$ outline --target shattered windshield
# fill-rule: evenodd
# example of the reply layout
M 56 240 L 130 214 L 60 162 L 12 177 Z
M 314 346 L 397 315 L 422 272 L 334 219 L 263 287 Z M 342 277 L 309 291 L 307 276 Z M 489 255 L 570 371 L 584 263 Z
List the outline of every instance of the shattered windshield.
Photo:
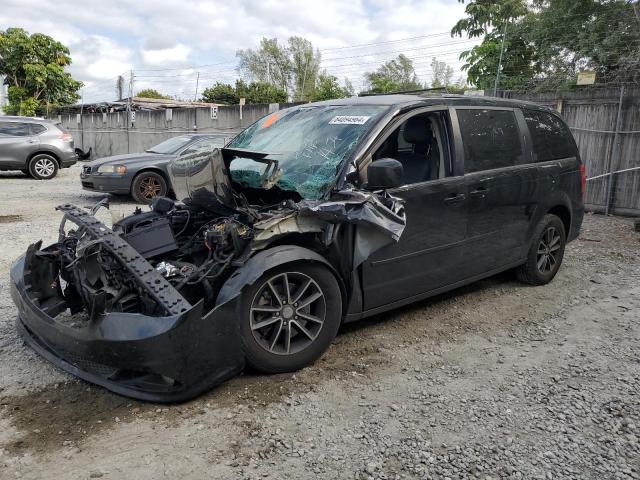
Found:
M 340 164 L 352 151 L 359 141 L 389 107 L 365 105 L 347 105 L 343 106 L 303 106 L 276 112 L 263 118 L 241 133 L 227 146 L 235 156 L 230 165 L 231 179 L 242 186 L 254 188 L 269 188 L 276 186 L 283 190 L 296 192 L 306 199 L 320 199 L 334 179 Z M 244 156 L 242 150 L 247 152 Z

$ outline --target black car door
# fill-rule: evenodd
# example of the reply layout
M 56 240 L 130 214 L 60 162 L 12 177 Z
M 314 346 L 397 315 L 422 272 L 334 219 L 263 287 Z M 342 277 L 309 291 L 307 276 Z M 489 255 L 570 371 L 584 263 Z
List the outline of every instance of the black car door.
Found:
M 529 162 L 530 156 L 527 147 L 526 129 L 522 125 L 524 121 L 519 110 L 507 108 L 461 107 L 456 110 L 463 144 L 465 176 L 469 198 L 469 217 L 467 228 L 466 270 L 470 276 L 480 275 L 517 262 L 522 258 L 531 221 L 545 186 L 541 184 L 539 168 Z
M 362 283 L 364 295 L 364 310 L 371 310 L 394 302 L 412 298 L 454 283 L 464 278 L 462 267 L 467 218 L 466 184 L 464 177 L 456 174 L 454 151 L 451 141 L 449 115 L 446 109 L 426 115 L 428 127 L 433 135 L 430 146 L 425 147 L 414 134 L 409 134 L 407 125 L 413 115 L 405 117 L 402 124 L 389 138 L 380 140 L 380 148 L 387 149 L 384 156 L 392 156 L 394 148 L 405 169 L 405 185 L 388 192 L 405 200 L 406 227 L 398 243 L 389 245 L 373 254 L 362 266 Z M 427 169 L 419 168 L 422 150 L 432 152 L 425 158 L 433 164 Z M 419 177 L 427 175 L 428 179 Z M 392 137 L 397 134 L 398 140 Z M 395 146 L 389 149 L 390 144 Z

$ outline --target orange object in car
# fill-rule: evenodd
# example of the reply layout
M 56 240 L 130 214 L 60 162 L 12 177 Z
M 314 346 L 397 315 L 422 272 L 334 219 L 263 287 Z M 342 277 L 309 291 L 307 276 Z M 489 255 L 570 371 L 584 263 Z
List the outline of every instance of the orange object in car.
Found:
M 279 118 L 279 114 L 278 113 L 274 113 L 267 117 L 263 124 L 261 128 L 267 128 L 274 124 Z

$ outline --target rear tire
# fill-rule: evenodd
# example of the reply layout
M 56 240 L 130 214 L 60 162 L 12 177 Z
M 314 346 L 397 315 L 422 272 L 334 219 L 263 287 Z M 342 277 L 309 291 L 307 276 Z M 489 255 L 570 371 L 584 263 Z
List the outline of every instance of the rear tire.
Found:
M 532 238 L 531 246 L 528 252 L 526 262 L 515 270 L 519 280 L 534 285 L 543 285 L 548 283 L 554 278 L 558 271 L 563 259 L 566 243 L 566 234 L 564 225 L 561 219 L 555 215 L 551 214 L 546 214 L 535 229 Z
M 239 303 L 239 312 L 241 337 L 247 363 L 251 367 L 262 372 L 273 373 L 293 372 L 311 364 L 325 352 L 337 334 L 342 318 L 342 298 L 339 286 L 333 274 L 324 266 L 305 263 L 292 263 L 268 271 L 257 281 L 245 289 Z
M 149 205 L 156 196 L 166 196 L 168 190 L 166 181 L 160 174 L 153 172 L 142 172 L 135 177 L 132 183 L 131 194 L 134 199 L 139 203 L 145 204 Z
M 28 170 L 29 174 L 34 178 L 40 180 L 48 180 L 55 177 L 59 168 L 58 161 L 52 156 L 48 154 L 37 154 L 29 161 Z

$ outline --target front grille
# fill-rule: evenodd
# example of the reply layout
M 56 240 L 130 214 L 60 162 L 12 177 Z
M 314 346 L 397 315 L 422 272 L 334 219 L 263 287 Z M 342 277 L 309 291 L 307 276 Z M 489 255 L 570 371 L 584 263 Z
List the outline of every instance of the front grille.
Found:
M 64 360 L 82 370 L 91 373 L 99 375 L 106 378 L 107 378 L 117 372 L 117 368 L 112 367 L 94 362 L 79 355 L 71 352 L 61 351 L 61 356 Z
M 92 182 L 88 182 L 82 181 L 82 186 L 86 188 L 94 188 L 94 184 Z
M 83 170 L 82 170 L 84 174 L 90 174 L 91 172 L 91 167 L 89 166 L 83 166 Z

